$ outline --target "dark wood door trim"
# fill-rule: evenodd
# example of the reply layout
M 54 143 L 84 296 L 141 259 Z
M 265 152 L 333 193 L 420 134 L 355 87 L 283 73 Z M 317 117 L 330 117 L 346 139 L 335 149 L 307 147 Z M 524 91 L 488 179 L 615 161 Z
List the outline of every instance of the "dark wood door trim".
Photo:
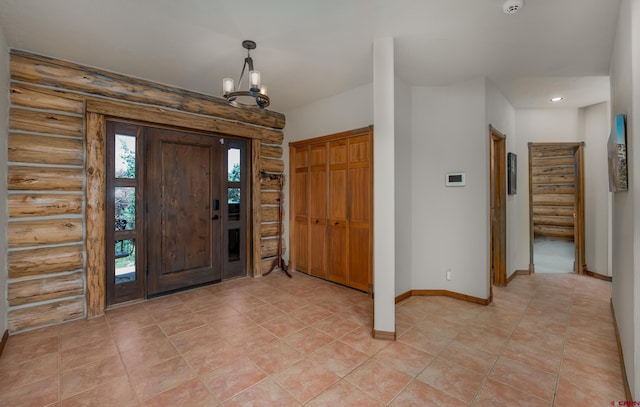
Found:
M 490 150 L 490 227 L 490 296 L 492 299 L 492 285 L 503 286 L 507 285 L 506 266 L 506 225 L 507 221 L 506 210 L 506 135 L 502 133 L 490 125 L 489 128 Z

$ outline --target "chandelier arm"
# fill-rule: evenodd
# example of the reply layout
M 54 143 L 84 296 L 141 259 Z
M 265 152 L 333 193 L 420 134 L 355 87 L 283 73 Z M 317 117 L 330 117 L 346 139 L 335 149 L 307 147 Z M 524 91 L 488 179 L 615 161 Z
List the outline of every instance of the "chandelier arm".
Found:
M 239 80 L 238 79 L 238 84 L 236 88 L 236 91 L 240 90 L 242 85 L 242 81 L 247 65 L 246 59 L 245 59 Z

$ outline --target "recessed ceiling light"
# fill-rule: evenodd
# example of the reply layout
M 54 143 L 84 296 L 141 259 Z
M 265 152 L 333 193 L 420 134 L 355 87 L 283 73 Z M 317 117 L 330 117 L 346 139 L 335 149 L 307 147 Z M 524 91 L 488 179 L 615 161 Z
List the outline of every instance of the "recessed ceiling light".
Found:
M 563 100 L 565 98 L 561 97 L 554 97 L 549 100 L 552 102 L 558 102 Z

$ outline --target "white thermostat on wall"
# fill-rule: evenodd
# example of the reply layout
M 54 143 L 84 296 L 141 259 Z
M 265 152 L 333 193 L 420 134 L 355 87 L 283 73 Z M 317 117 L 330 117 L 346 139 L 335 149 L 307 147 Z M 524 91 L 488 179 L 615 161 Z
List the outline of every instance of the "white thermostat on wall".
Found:
M 458 187 L 465 186 L 466 184 L 466 180 L 465 173 L 463 172 L 459 172 L 457 173 L 447 173 L 446 176 L 445 181 L 446 186 Z

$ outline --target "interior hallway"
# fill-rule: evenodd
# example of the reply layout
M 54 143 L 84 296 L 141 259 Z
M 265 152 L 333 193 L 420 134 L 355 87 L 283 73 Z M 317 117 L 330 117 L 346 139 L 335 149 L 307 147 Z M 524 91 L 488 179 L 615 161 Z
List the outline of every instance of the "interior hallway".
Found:
M 536 273 L 574 273 L 575 250 L 574 241 L 544 237 L 536 237 L 534 241 L 534 264 Z
M 0 405 L 5 406 L 269 406 L 508 406 L 604 406 L 625 398 L 610 306 L 610 283 L 574 274 L 518 276 L 505 288 L 494 288 L 494 301 L 489 307 L 443 297 L 411 297 L 396 307 L 398 342 L 371 340 L 371 302 L 365 294 L 295 272 L 292 280 L 276 272 L 266 278 L 234 280 L 113 310 L 98 319 L 78 321 L 10 337 L 0 363 Z

